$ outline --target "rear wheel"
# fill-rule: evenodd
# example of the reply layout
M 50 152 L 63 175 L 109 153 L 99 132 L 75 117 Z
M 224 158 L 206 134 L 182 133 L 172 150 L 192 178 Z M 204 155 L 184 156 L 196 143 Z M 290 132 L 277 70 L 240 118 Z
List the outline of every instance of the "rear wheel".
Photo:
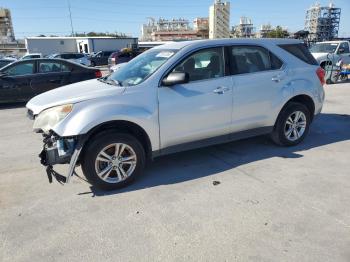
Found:
M 274 130 L 271 135 L 272 140 L 278 145 L 289 146 L 297 145 L 305 138 L 308 133 L 311 120 L 310 112 L 307 107 L 302 104 L 298 103 L 289 103 L 283 110 L 280 114 L 277 120 L 275 125 Z
M 130 183 L 143 172 L 145 161 L 145 153 L 143 147 L 137 139 L 127 134 L 110 131 L 108 132 L 104 132 L 92 138 L 92 142 L 88 144 L 84 151 L 84 155 L 82 161 L 82 169 L 84 174 L 91 184 L 105 190 L 111 190 L 123 187 Z
M 91 66 L 94 67 L 96 66 L 96 63 L 93 61 L 91 61 Z

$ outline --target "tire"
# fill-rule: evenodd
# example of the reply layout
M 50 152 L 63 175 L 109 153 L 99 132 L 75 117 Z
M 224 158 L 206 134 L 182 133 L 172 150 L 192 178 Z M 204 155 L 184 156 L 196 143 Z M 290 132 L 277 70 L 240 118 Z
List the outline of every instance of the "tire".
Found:
M 82 159 L 82 169 L 85 176 L 92 185 L 104 190 L 112 190 L 124 187 L 129 184 L 142 174 L 145 166 L 145 150 L 139 141 L 133 136 L 115 131 L 105 131 L 91 138 L 91 142 L 86 145 Z M 116 150 L 120 151 L 116 154 Z
M 285 107 L 280 113 L 278 117 L 273 131 L 271 135 L 272 140 L 277 144 L 283 146 L 293 146 L 299 144 L 308 134 L 311 121 L 311 115 L 309 109 L 305 105 L 298 103 L 291 102 L 285 106 Z M 298 116 L 298 119 L 294 118 Z
M 96 63 L 92 61 L 91 62 L 91 67 L 95 67 L 96 65 Z

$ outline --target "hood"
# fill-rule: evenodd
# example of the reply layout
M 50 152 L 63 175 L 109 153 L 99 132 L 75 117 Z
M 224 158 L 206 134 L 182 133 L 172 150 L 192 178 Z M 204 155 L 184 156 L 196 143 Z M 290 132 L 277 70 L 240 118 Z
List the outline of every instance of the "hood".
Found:
M 27 103 L 26 107 L 32 111 L 34 115 L 38 114 L 42 111 L 48 108 L 61 105 L 68 104 L 72 104 L 87 100 L 99 98 L 107 96 L 112 96 L 121 94 L 125 89 L 125 87 L 116 86 L 107 84 L 97 80 L 98 79 L 93 79 L 68 85 L 58 88 L 52 90 L 41 94 L 33 98 Z

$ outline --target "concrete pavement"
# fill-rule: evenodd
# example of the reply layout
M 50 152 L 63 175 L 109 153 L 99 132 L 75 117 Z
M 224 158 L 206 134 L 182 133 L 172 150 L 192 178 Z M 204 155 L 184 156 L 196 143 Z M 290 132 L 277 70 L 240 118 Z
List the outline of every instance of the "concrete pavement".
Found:
M 323 112 L 312 125 L 310 134 L 301 145 L 290 148 L 276 147 L 265 136 L 162 157 L 151 164 L 144 176 L 129 187 L 119 191 L 105 193 L 92 188 L 85 182 L 75 177 L 69 185 L 62 186 L 57 183 L 48 184 L 44 169 L 40 166 L 37 155 L 41 148 L 41 136 L 31 132 L 32 122 L 26 119 L 23 106 L 3 107 L 0 111 L 0 261 L 213 261 L 343 261 L 350 262 L 350 83 L 326 86 L 326 101 Z

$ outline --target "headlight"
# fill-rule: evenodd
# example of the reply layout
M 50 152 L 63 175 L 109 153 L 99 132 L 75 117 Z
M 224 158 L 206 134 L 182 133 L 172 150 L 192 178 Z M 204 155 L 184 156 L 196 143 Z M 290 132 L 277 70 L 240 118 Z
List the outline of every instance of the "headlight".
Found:
M 33 127 L 34 130 L 41 130 L 46 133 L 51 129 L 58 123 L 64 119 L 72 110 L 74 105 L 70 104 L 66 104 L 68 105 L 64 105 L 51 108 L 45 110 L 38 115 L 35 120 Z

